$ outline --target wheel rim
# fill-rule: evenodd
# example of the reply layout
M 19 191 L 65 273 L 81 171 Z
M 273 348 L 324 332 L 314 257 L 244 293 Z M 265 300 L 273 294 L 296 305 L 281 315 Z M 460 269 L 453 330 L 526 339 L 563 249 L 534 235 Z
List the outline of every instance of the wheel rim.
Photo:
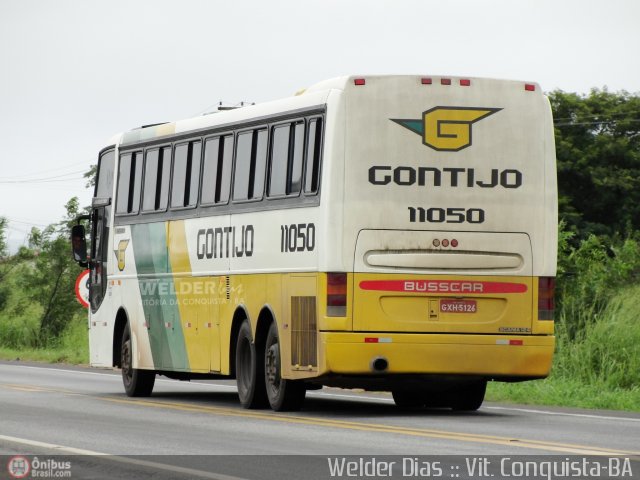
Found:
M 133 370 L 132 369 L 131 348 L 131 344 L 130 339 L 124 342 L 122 350 L 122 371 L 124 380 L 128 384 L 131 382 Z
M 265 376 L 268 389 L 272 395 L 277 395 L 280 389 L 281 383 L 279 355 L 279 347 L 278 343 L 274 343 L 269 345 L 266 351 L 265 360 Z

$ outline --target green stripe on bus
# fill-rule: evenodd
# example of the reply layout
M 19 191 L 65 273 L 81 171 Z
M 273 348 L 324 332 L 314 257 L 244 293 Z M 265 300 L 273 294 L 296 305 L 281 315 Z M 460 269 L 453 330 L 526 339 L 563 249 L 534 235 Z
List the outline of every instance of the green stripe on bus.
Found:
M 180 370 L 186 370 L 190 368 L 183 334 L 174 281 L 170 274 L 165 223 L 156 223 L 132 225 L 132 238 L 141 297 L 145 318 L 148 326 L 149 340 L 155 369 Z M 139 277 L 146 274 L 149 277 Z

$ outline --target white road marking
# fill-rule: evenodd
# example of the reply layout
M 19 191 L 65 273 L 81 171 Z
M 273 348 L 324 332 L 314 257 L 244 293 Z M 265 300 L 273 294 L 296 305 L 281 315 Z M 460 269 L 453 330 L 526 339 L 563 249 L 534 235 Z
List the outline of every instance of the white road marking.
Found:
M 574 417 L 579 418 L 587 418 L 599 420 L 611 420 L 627 422 L 640 422 L 640 418 L 624 417 L 564 412 L 557 412 L 546 410 L 541 410 L 530 408 L 491 406 L 485 405 L 481 409 L 493 410 L 510 411 L 542 415 Z M 41 370 L 88 375 L 96 375 L 120 381 L 120 376 L 115 374 L 56 368 L 21 365 L 0 364 L 0 369 L 4 366 L 9 366 L 15 368 L 20 368 Z M 329 397 L 380 402 L 385 403 L 393 403 L 393 399 L 363 395 L 343 394 L 315 391 L 313 391 L 308 394 L 315 397 Z M 236 386 L 214 383 L 192 382 L 181 382 L 182 385 L 201 386 L 212 388 L 221 388 L 229 390 L 236 390 Z M 176 380 L 164 379 L 157 379 L 158 382 L 176 384 Z
M 4 441 L 16 444 L 39 448 L 43 448 L 73 455 L 80 455 L 98 457 L 119 463 L 140 466 L 174 473 L 178 473 L 187 475 L 216 480 L 247 480 L 242 478 L 183 467 L 171 465 L 115 455 L 89 450 L 32 440 L 12 436 L 0 435 L 0 441 Z
M 589 414 L 583 414 L 564 412 L 556 412 L 545 410 L 529 409 L 523 408 L 491 406 L 484 406 L 483 408 L 494 410 L 503 410 L 546 415 L 559 416 L 579 417 L 603 420 L 616 420 L 628 422 L 640 422 L 640 418 L 609 416 Z

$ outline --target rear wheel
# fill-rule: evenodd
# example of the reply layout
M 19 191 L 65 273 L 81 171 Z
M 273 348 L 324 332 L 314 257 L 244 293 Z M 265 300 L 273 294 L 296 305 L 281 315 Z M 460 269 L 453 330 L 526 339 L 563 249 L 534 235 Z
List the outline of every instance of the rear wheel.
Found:
M 403 390 L 392 390 L 392 396 L 396 405 L 401 408 L 418 408 L 423 407 L 425 403 L 424 399 L 424 395 L 420 392 L 411 391 Z
M 264 381 L 264 365 L 261 358 L 257 353 L 255 344 L 252 337 L 250 323 L 245 319 L 239 330 L 236 346 L 236 356 L 235 360 L 236 376 L 238 394 L 241 405 L 245 408 L 260 408 L 266 406 L 266 395 Z
M 451 408 L 456 411 L 475 411 L 479 409 L 483 402 L 486 390 L 487 383 L 486 381 L 483 381 L 467 385 L 456 390 L 451 403 Z
M 122 377 L 126 395 L 132 397 L 146 397 L 151 395 L 155 381 L 155 371 L 137 369 L 133 368 L 133 350 L 131 338 L 130 327 L 128 323 L 123 333 L 121 353 L 121 359 Z
M 267 397 L 272 409 L 276 411 L 286 411 L 299 410 L 304 402 L 306 391 L 304 384 L 300 381 L 283 379 L 281 373 L 281 359 L 277 326 L 274 321 L 270 326 L 266 341 L 264 361 L 265 367 L 265 381 Z

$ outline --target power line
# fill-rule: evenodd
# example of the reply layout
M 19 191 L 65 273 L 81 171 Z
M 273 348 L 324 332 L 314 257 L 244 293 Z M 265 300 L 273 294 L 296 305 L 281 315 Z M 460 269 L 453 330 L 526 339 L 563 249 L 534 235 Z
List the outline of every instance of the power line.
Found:
M 44 170 L 37 171 L 35 172 L 5 177 L 7 179 L 13 179 L 17 180 L 24 179 L 24 177 L 28 177 L 36 175 L 41 175 L 46 173 L 62 171 L 76 167 L 82 165 L 87 165 L 86 161 L 82 162 L 78 162 L 76 163 Z M 82 171 L 89 171 L 86 169 Z
M 72 175 L 77 175 L 81 173 L 85 173 L 87 170 L 81 170 L 79 171 L 69 172 L 69 173 L 52 176 L 38 178 L 26 179 L 15 180 L 9 179 L 0 179 L 0 183 L 7 184 L 13 183 L 15 184 L 32 183 L 36 183 L 54 181 L 62 181 L 80 179 L 85 177 L 69 177 Z

